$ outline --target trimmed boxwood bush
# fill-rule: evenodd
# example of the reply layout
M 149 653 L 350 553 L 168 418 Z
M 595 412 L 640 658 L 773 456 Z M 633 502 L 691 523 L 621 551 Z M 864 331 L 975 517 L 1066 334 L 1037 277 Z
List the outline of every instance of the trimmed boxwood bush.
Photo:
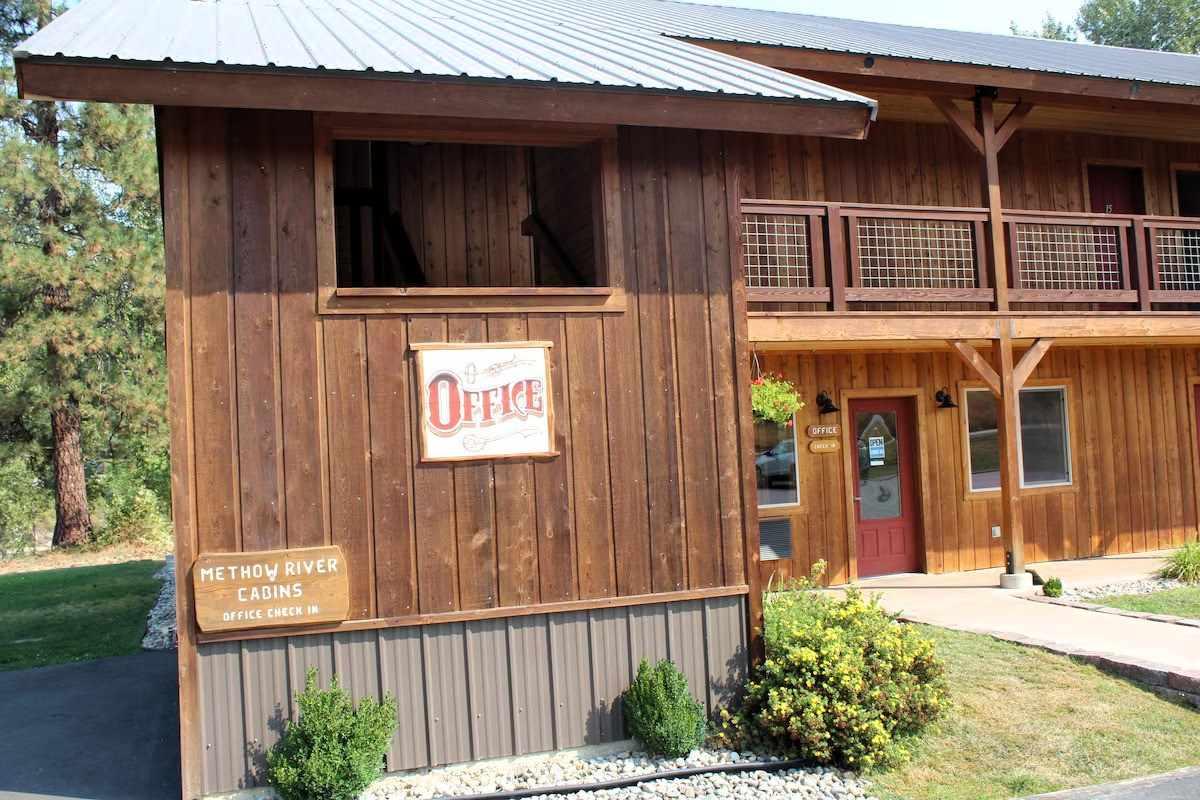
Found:
M 1062 580 L 1056 577 L 1051 577 L 1043 584 L 1043 594 L 1048 597 L 1055 598 L 1061 597 L 1063 590 Z
M 282 737 L 267 755 L 267 779 L 283 800 L 354 800 L 383 770 L 384 757 L 396 726 L 396 705 L 390 695 L 381 703 L 369 698 L 362 699 L 356 707 L 335 676 L 328 690 L 320 690 L 317 681 L 317 672 L 314 667 L 307 672 L 305 690 L 297 696 L 299 719 L 286 725 Z
M 645 660 L 641 660 L 636 678 L 624 697 L 624 715 L 629 733 L 650 753 L 670 757 L 680 757 L 701 746 L 706 738 L 707 724 L 703 708 L 691 695 L 686 678 L 672 662 L 664 660 L 652 666 Z
M 935 658 L 933 644 L 914 627 L 898 623 L 877 601 L 850 589 L 842 597 L 806 589 L 769 594 L 765 600 L 766 659 L 748 684 L 744 704 L 735 715 L 724 711 L 721 738 L 727 745 L 771 749 L 791 757 L 863 771 L 901 761 L 908 755 L 903 740 L 916 734 L 942 711 L 948 699 L 942 664 Z

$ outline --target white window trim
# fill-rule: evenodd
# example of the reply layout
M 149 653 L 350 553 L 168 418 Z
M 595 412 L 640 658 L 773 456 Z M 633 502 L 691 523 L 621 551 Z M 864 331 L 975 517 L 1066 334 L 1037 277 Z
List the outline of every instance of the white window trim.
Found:
M 800 465 L 799 450 L 798 427 L 795 415 L 792 416 L 792 429 L 793 451 L 794 455 L 793 464 L 793 468 L 796 490 L 796 500 L 792 502 L 764 504 L 758 504 L 757 508 L 762 509 L 794 508 L 801 505 L 800 498 Z M 756 502 L 758 489 L 756 485 Z
M 1062 403 L 1064 419 L 1065 454 L 1068 479 L 1064 481 L 1056 481 L 1029 483 L 1025 480 L 1022 438 L 1018 430 L 1017 442 L 1020 489 L 1038 489 L 1074 486 L 1074 478 L 1069 394 L 1070 386 L 1058 383 L 1023 387 L 1019 392 L 1034 391 L 1060 391 L 1062 395 Z M 984 488 L 974 488 L 974 475 L 970 461 L 970 435 L 968 405 L 971 392 L 992 393 L 986 388 L 966 387 L 962 417 L 963 432 L 966 442 L 968 492 L 972 494 L 1000 493 L 1000 487 Z

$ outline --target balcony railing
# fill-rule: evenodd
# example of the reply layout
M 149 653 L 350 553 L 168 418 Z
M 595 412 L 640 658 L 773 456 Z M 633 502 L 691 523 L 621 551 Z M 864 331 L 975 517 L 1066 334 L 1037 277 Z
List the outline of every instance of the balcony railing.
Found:
M 840 311 L 862 303 L 957 303 L 993 305 L 997 292 L 990 284 L 989 215 L 985 209 L 893 206 L 747 200 L 742 205 L 742 249 L 749 302 L 756 303 L 798 303 L 824 305 Z M 1200 221 L 1164 217 L 1008 211 L 1004 212 L 1008 299 L 1011 304 L 1109 304 L 1151 310 L 1156 303 L 1200 303 Z

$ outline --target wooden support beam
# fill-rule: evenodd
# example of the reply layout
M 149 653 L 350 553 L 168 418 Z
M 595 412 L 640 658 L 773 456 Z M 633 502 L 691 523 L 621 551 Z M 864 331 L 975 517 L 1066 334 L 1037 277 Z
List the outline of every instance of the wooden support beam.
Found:
M 1019 129 L 1034 107 L 1031 103 L 1021 100 L 1010 111 L 996 132 L 996 142 L 997 150 L 1002 150 L 1009 140 Z
M 1038 338 L 1030 349 L 1024 354 L 1014 369 L 1014 382 L 1017 392 L 1024 386 L 1033 373 L 1037 366 L 1053 344 L 1054 340 L 1049 338 Z
M 1025 570 L 1023 547 L 1023 526 L 1019 499 L 1020 479 L 1018 437 L 1020 429 L 1019 408 L 1019 390 L 1015 378 L 1012 336 L 1007 326 L 1002 326 L 1001 335 L 997 345 L 997 370 L 1001 387 L 998 412 L 1000 471 L 1001 519 L 1002 533 L 1007 551 L 1010 555 L 1009 574 L 1022 574 Z
M 956 133 L 977 151 L 980 155 L 984 155 L 984 140 L 967 114 L 957 106 L 955 102 L 948 97 L 940 96 L 933 96 L 929 98 L 951 124 Z
M 984 160 L 982 173 L 983 181 L 983 204 L 988 208 L 991 251 L 991 269 L 990 279 L 995 291 L 995 310 L 1004 312 L 1009 308 L 1008 292 L 1009 286 L 998 160 L 998 151 L 993 105 L 993 97 L 982 92 L 976 96 L 976 109 L 983 141 Z
M 970 343 L 960 340 L 948 341 L 953 351 L 989 388 L 995 396 L 999 397 L 1002 390 L 1001 380 L 996 371 L 980 353 Z

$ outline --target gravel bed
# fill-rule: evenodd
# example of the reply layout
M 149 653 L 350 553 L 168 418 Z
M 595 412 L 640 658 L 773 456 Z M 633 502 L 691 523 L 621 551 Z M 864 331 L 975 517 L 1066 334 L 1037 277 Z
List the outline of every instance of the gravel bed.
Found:
M 741 800 L 779 799 L 814 800 L 865 800 L 868 796 L 867 782 L 836 770 L 793 769 L 773 773 L 758 771 L 730 774 L 712 773 L 674 780 L 658 780 L 619 789 L 579 792 L 569 795 L 542 794 L 539 800 L 634 800 L 648 798 L 670 798 L 676 800 L 721 800 L 725 798 L 737 798 Z
M 388 776 L 364 792 L 360 800 L 419 800 L 535 788 L 604 782 L 667 771 L 779 759 L 748 753 L 709 749 L 697 750 L 683 758 L 669 759 L 650 756 L 642 752 L 624 751 L 606 755 L 586 756 L 570 753 L 559 753 L 504 762 L 460 765 Z M 789 797 L 822 800 L 837 798 L 867 798 L 867 783 L 839 770 L 817 768 L 770 773 L 758 770 L 739 774 L 710 774 L 670 780 L 656 780 L 625 788 L 578 792 L 568 796 L 547 794 L 544 798 L 568 797 L 589 800 L 593 798 L 700 798 L 737 797 L 756 798 Z
M 1183 586 L 1182 582 L 1172 579 L 1151 577 L 1097 585 L 1078 587 L 1064 587 L 1062 598 L 1085 602 L 1092 602 L 1101 598 L 1117 595 L 1143 595 L 1176 588 Z
M 174 556 L 167 554 L 165 564 L 155 575 L 163 584 L 155 604 L 148 614 L 147 630 L 142 642 L 142 648 L 146 650 L 174 650 L 177 646 L 176 611 L 176 588 Z

